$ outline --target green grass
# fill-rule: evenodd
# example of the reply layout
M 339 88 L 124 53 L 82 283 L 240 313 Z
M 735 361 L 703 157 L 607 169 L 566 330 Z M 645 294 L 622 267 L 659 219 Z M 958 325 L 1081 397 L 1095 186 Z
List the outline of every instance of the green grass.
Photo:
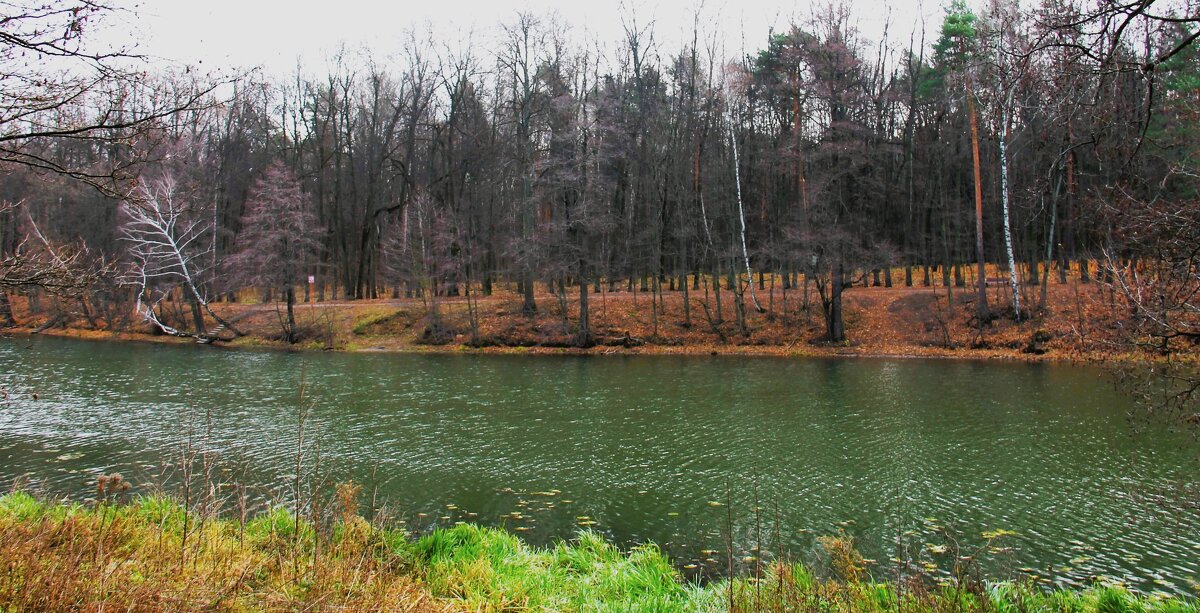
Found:
M 21 491 L 0 498 L 0 611 L 100 609 L 123 610 L 157 602 L 150 610 L 269 610 L 341 607 L 349 610 L 474 611 L 700 612 L 733 611 L 926 612 L 1200 613 L 1193 599 L 1145 597 L 1119 587 L 1098 585 L 1089 589 L 1048 591 L 1030 584 L 996 583 L 961 590 L 918 579 L 899 585 L 868 580 L 846 582 L 823 577 L 800 565 L 772 565 L 760 582 L 744 578 L 701 585 L 686 582 L 658 547 L 646 544 L 624 552 L 593 531 L 580 532 L 574 540 L 543 548 L 532 547 L 506 531 L 463 524 L 413 540 L 404 531 L 375 528 L 349 510 L 321 530 L 276 506 L 242 524 L 229 518 L 200 521 L 167 496 L 140 497 L 125 504 L 86 506 L 42 501 Z
M 387 322 L 397 317 L 405 314 L 405 310 L 385 309 L 372 309 L 356 318 L 353 324 L 352 329 L 353 334 L 358 336 L 369 335 L 373 332 L 371 329 L 376 326 Z
M 413 547 L 414 557 L 429 587 L 435 594 L 454 598 L 471 610 L 496 611 L 509 610 L 562 611 L 704 611 L 711 600 L 703 589 L 682 582 L 678 573 L 656 546 L 646 544 L 625 554 L 594 532 L 582 532 L 574 543 L 561 543 L 550 549 L 532 549 L 516 537 L 500 530 L 461 525 L 450 529 L 438 531 L 417 541 Z

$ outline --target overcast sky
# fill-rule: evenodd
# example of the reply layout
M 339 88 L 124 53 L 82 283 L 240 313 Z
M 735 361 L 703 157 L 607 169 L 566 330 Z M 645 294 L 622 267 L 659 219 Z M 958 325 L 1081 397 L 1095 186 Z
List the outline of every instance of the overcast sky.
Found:
M 732 57 L 744 44 L 749 51 L 760 47 L 770 29 L 783 30 L 794 18 L 802 22 L 811 11 L 812 2 L 783 0 L 592 0 L 569 2 L 549 0 L 435 0 L 384 2 L 361 0 L 338 0 L 319 2 L 271 0 L 207 0 L 200 2 L 118 0 L 138 15 L 132 22 L 132 38 L 139 52 L 187 63 L 203 63 L 204 67 L 218 68 L 262 66 L 269 74 L 286 74 L 295 68 L 298 60 L 314 68 L 343 43 L 350 49 L 368 48 L 384 57 L 399 50 L 405 31 L 429 32 L 449 42 L 470 38 L 479 44 L 494 40 L 497 25 L 511 20 L 517 11 L 525 10 L 544 15 L 556 10 L 579 40 L 591 35 L 610 45 L 621 39 L 622 21 L 635 17 L 640 25 L 653 21 L 656 38 L 663 53 L 673 53 L 690 34 L 696 6 L 702 1 L 702 28 L 717 32 Z M 890 18 L 891 38 L 906 44 L 911 33 L 927 21 L 930 33 L 939 26 L 945 0 L 894 0 L 887 2 L 850 0 L 854 18 L 864 36 L 875 41 Z M 129 36 L 131 27 L 124 23 L 115 36 Z

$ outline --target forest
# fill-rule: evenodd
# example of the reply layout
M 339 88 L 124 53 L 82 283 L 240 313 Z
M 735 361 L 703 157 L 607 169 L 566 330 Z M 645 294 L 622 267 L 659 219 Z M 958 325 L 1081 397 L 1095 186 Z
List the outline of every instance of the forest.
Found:
M 400 51 L 387 54 L 351 40 L 283 73 L 261 67 L 213 68 L 152 57 L 119 25 L 140 15 L 117 0 L 0 0 L 0 562 L 0 610 L 791 611 L 1197 611 L 1200 583 L 1195 436 L 1200 416 L 1200 9 L 1198 0 L 947 0 L 933 24 L 899 36 L 894 22 L 868 37 L 859 27 L 865 2 L 817 1 L 768 35 L 732 48 L 716 13 L 698 6 L 675 43 L 663 23 L 622 4 L 620 33 L 604 39 L 554 13 L 516 10 L 490 28 L 452 41 L 412 24 L 396 29 Z
M 200 336 L 216 325 L 238 331 L 213 305 L 247 298 L 286 303 L 285 339 L 298 341 L 295 302 L 419 297 L 428 307 L 428 334 L 443 333 L 437 302 L 450 297 L 467 307 L 471 341 L 479 342 L 480 301 L 502 287 L 516 292 L 522 314 L 559 311 L 574 345 L 595 344 L 590 305 L 600 293 L 648 294 L 655 334 L 669 295 L 675 297 L 674 325 L 749 333 L 747 319 L 775 309 L 775 291 L 821 316 L 820 341 L 847 342 L 842 293 L 854 287 L 958 287 L 972 327 L 1045 317 L 1049 287 L 1071 279 L 1105 284 L 1124 339 L 1166 354 L 1195 344 L 1197 329 L 1197 117 L 1200 94 L 1199 18 L 1193 2 L 989 1 L 977 9 L 954 0 L 937 25 L 906 40 L 868 40 L 858 33 L 848 4 L 830 3 L 741 53 L 722 47 L 699 12 L 688 45 L 664 49 L 653 27 L 631 16 L 619 41 L 584 41 L 553 15 L 516 13 L 485 39 L 452 46 L 410 31 L 403 56 L 384 58 L 343 46 L 322 67 L 300 66 L 289 76 L 146 67 L 132 50 L 90 47 L 85 28 L 111 15 L 103 4 L 34 10 L 5 19 L 6 28 L 0 226 L 0 319 L 12 326 L 17 296 L 58 325 L 71 319 L 114 330 L 148 323 L 159 333 Z M 31 65 L 30 53 L 53 61 Z

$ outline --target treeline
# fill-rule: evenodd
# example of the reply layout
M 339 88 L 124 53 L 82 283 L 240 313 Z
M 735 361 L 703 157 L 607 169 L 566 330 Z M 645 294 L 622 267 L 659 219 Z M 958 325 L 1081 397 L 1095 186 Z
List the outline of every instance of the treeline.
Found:
M 764 283 L 810 289 L 818 296 L 830 341 L 844 340 L 840 292 L 854 285 L 975 285 L 977 318 L 1036 316 L 1045 306 L 1045 286 L 1073 275 L 1116 282 L 1150 262 L 1176 261 L 1151 235 L 1174 223 L 1168 244 L 1185 241 L 1196 212 L 1200 62 L 1194 41 L 1199 28 L 1195 3 L 1043 0 L 1031 5 L 991 0 L 979 12 L 956 0 L 928 39 L 867 41 L 857 33 L 847 5 L 828 5 L 742 56 L 720 49 L 698 19 L 692 42 L 669 50 L 657 42 L 653 27 L 628 27 L 619 41 L 585 43 L 551 18 L 519 13 L 490 39 L 456 49 L 414 38 L 399 62 L 343 51 L 321 73 L 307 66 L 287 78 L 241 78 L 128 138 L 73 140 L 50 135 L 28 139 L 23 153 L 46 163 L 6 164 L 0 197 L 23 205 L 0 212 L 0 248 L 9 256 L 31 248 L 34 231 L 49 245 L 82 241 L 95 261 L 112 262 L 120 280 L 146 299 L 143 312 L 153 318 L 157 302 L 181 286 L 201 332 L 209 301 L 228 298 L 249 283 L 292 300 L 458 295 L 477 299 L 502 283 L 515 285 L 529 314 L 540 308 L 535 285 L 578 305 L 577 339 L 589 343 L 588 294 L 598 291 L 683 292 L 685 325 L 695 316 L 688 292 L 732 292 L 739 322 L 755 309 Z M 160 251 L 144 226 L 146 212 L 185 234 L 175 255 Z M 984 262 L 1000 264 L 1011 301 L 988 308 Z M 155 76 L 157 91 L 185 98 L 201 89 L 185 75 Z M 113 179 L 104 190 L 57 171 L 85 168 Z M 279 257 L 250 258 L 272 232 L 297 238 L 274 247 Z M 301 203 L 277 203 L 280 194 L 297 193 Z M 71 105 L 55 110 L 69 125 Z M 126 90 L 131 105 L 148 95 Z

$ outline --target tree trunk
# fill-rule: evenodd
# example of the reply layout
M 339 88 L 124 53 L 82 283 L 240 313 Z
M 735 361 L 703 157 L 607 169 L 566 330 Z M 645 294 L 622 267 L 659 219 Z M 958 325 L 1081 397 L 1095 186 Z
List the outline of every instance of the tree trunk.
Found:
M 1009 208 L 1008 153 L 1008 130 L 1006 125 L 1001 131 L 999 142 L 999 147 L 1001 170 L 1001 187 L 1003 227 L 1006 253 L 1010 275 L 1010 284 L 1013 294 L 1013 298 L 1015 318 L 1017 322 L 1021 322 L 1020 274 L 1016 266 L 1014 254 Z
M 983 204 L 978 121 L 974 96 L 972 91 L 968 90 L 967 97 L 971 136 L 974 173 L 975 203 L 975 217 L 977 270 L 977 315 L 981 324 L 991 317 L 987 302 L 985 258 L 983 228 Z
M 194 298 L 189 301 L 196 333 L 197 336 L 205 334 L 205 327 L 202 310 L 198 299 Z
M 12 311 L 11 304 L 7 292 L 0 290 L 0 328 L 12 327 L 16 325 L 16 321 Z
M 534 297 L 534 283 L 530 269 L 526 266 L 522 268 L 521 277 L 521 282 L 523 298 L 523 303 L 522 310 L 525 315 L 534 315 L 537 310 L 536 303 Z
M 589 294 L 589 290 L 587 281 L 581 277 L 579 284 L 579 330 L 577 342 L 582 347 L 588 347 L 592 345 L 592 336 L 590 331 Z
M 760 313 L 765 312 L 757 298 L 754 287 L 746 240 L 746 228 L 742 194 L 738 152 L 736 139 L 731 126 L 730 133 L 734 165 L 736 190 L 738 208 L 741 245 L 748 285 L 755 308 Z M 735 291 L 741 292 L 740 288 Z
M 1054 253 L 1053 249 L 1055 242 L 1057 218 L 1058 191 L 1061 185 L 1061 174 L 1054 190 L 1051 194 L 1051 208 L 1048 232 L 1046 241 L 1045 262 L 1042 276 L 1038 309 L 1043 312 L 1046 306 L 1050 270 L 1054 262 Z M 1064 273 L 1060 266 L 1060 279 L 1065 282 Z
M 295 297 L 294 287 L 289 283 L 285 291 L 286 299 L 287 321 L 288 326 L 286 333 L 287 342 L 293 345 L 296 341 L 296 324 L 294 311 Z
M 715 271 L 712 275 L 712 280 L 714 289 L 715 311 L 715 323 L 719 324 L 723 322 L 720 276 L 719 271 Z
M 845 342 L 844 324 L 842 310 L 842 296 L 844 285 L 844 267 L 840 254 L 835 260 L 830 280 L 831 288 L 827 317 L 827 335 L 830 342 L 835 343 Z

